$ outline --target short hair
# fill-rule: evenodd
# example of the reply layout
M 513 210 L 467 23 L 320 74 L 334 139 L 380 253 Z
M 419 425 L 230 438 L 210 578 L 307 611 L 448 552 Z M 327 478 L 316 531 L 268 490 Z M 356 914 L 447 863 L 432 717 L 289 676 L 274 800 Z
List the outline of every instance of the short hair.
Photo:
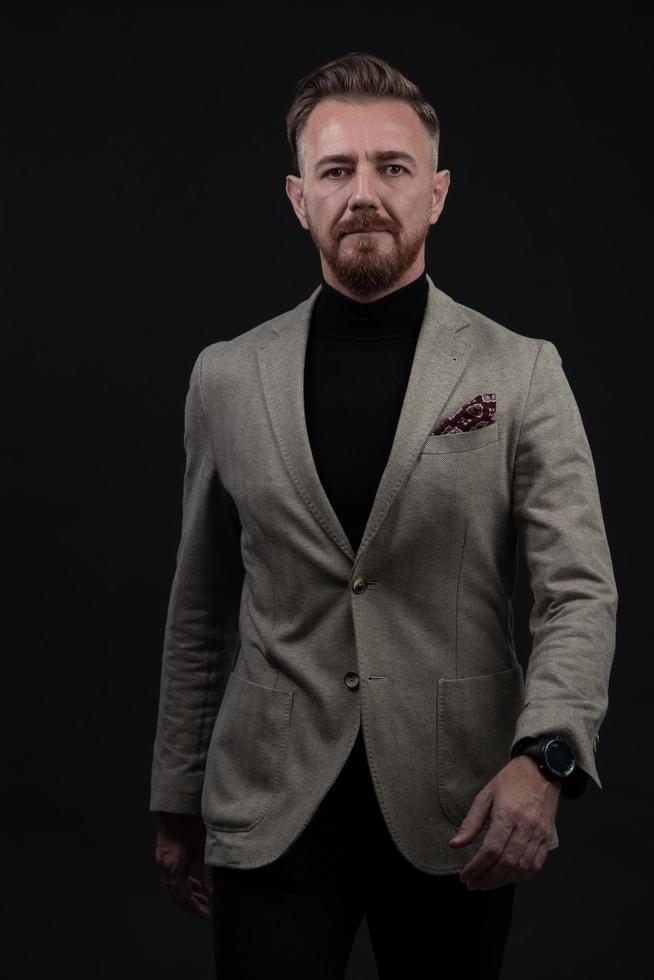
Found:
M 439 119 L 433 107 L 424 98 L 419 88 L 397 69 L 381 58 L 362 52 L 352 52 L 318 67 L 305 76 L 297 83 L 292 104 L 286 116 L 286 133 L 292 156 L 293 166 L 300 175 L 304 164 L 304 130 L 310 113 L 321 100 L 331 97 L 347 99 L 354 102 L 361 102 L 367 99 L 393 98 L 400 99 L 411 105 L 424 125 L 431 140 L 433 169 L 437 171 L 440 130 Z

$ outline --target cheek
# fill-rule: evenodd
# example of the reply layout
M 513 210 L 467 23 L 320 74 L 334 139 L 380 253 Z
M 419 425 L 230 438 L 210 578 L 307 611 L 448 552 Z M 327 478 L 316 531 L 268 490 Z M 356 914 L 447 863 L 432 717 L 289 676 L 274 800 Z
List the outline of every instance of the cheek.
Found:
M 335 182 L 330 182 L 326 181 L 319 187 L 315 197 L 316 202 L 321 209 L 331 211 L 338 207 L 338 202 L 342 199 L 346 199 L 343 186 Z
M 416 228 L 424 226 L 429 220 L 429 214 L 432 204 L 432 199 L 431 192 L 417 191 L 408 194 L 403 198 L 402 207 L 403 222 L 406 227 L 411 227 Z

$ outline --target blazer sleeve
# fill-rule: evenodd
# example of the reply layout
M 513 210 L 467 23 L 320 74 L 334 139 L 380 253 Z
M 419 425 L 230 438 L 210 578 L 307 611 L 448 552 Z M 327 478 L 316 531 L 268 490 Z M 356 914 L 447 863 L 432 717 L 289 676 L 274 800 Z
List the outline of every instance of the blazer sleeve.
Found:
M 576 401 L 563 369 L 561 356 L 553 343 L 544 340 L 537 353 L 516 448 L 513 476 L 513 514 L 533 596 L 528 625 L 533 642 L 525 677 L 525 702 L 516 724 L 512 746 L 523 737 L 549 733 L 561 735 L 573 745 L 579 766 L 602 788 L 595 761 L 600 729 L 607 711 L 609 678 L 614 655 L 618 598 L 611 557 L 604 525 L 593 458 Z
M 239 646 L 239 608 L 244 571 L 240 548 L 240 521 L 236 506 L 223 485 L 216 466 L 211 433 L 202 391 L 202 350 L 193 365 L 185 405 L 184 445 L 186 458 L 182 500 L 182 525 L 164 632 L 157 725 L 153 752 L 149 810 L 199 815 L 206 759 L 213 726 Z

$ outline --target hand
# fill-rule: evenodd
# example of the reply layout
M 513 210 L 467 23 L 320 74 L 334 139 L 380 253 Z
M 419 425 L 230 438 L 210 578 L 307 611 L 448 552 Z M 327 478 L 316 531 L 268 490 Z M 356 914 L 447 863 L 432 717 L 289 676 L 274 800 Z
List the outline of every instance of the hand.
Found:
M 164 889 L 175 902 L 192 914 L 205 918 L 211 918 L 208 896 L 202 891 L 202 885 L 210 895 L 212 891 L 212 880 L 211 867 L 204 864 L 204 847 L 206 830 L 201 816 L 161 812 L 157 816 L 155 855 L 156 863 L 160 870 L 160 877 Z M 202 881 L 189 875 L 190 865 L 195 858 L 202 864 Z
M 547 856 L 561 790 L 560 784 L 544 776 L 535 760 L 528 756 L 520 755 L 513 759 L 477 794 L 457 833 L 449 842 L 452 847 L 464 846 L 476 837 L 484 825 L 490 810 L 490 825 L 480 848 L 459 873 L 460 880 L 471 890 L 486 890 L 529 878 L 542 868 Z

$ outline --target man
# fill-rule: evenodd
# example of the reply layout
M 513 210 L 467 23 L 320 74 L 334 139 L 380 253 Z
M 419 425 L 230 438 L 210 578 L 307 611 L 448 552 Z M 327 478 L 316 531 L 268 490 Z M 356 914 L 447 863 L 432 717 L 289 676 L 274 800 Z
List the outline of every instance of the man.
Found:
M 601 788 L 595 759 L 614 649 L 617 594 L 588 441 L 555 345 L 513 332 L 443 294 L 424 271 L 425 238 L 443 210 L 451 173 L 437 169 L 439 121 L 414 84 L 381 59 L 356 52 L 322 66 L 301 81 L 287 119 L 289 142 L 300 174 L 286 177 L 287 197 L 321 255 L 322 285 L 294 309 L 200 353 L 192 370 L 186 409 L 183 527 L 167 619 L 150 809 L 158 813 L 156 856 L 166 890 L 194 913 L 212 917 L 218 977 L 342 977 L 358 925 L 366 914 L 380 977 L 450 975 L 468 968 L 476 978 L 498 977 L 510 925 L 515 884 L 535 875 L 558 842 L 555 819 L 560 796 L 579 798 L 589 777 Z M 516 656 L 510 610 L 520 544 L 535 598 L 529 621 L 534 643 L 525 678 Z M 203 861 L 209 900 L 189 870 L 192 859 Z

